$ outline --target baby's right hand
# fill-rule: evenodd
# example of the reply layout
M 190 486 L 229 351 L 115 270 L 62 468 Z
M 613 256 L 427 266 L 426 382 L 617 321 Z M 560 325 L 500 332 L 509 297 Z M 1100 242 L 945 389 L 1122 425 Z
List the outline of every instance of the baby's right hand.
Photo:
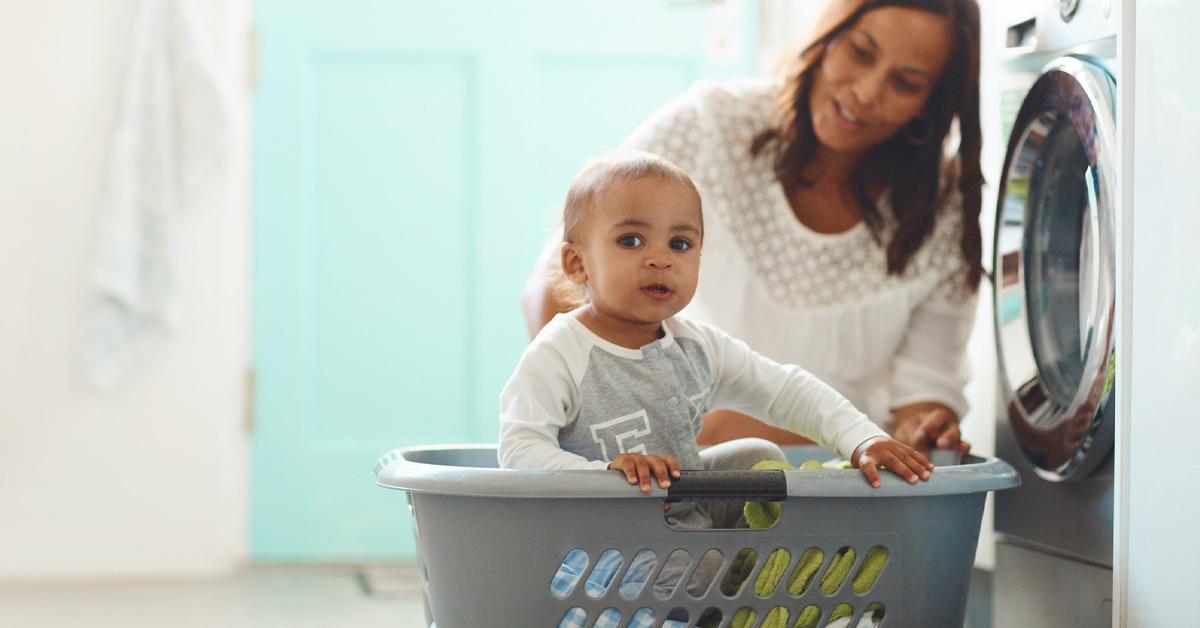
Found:
M 660 456 L 627 453 L 619 455 L 609 463 L 608 469 L 622 470 L 630 484 L 640 484 L 640 489 L 646 494 L 652 489 L 650 484 L 652 476 L 657 478 L 659 486 L 664 489 L 669 488 L 672 478 L 676 479 L 680 477 L 679 465 L 672 455 Z

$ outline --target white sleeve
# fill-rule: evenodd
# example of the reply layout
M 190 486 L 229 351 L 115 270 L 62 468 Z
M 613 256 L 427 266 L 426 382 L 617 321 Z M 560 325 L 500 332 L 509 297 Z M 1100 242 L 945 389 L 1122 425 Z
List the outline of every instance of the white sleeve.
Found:
M 905 335 L 898 350 L 894 356 L 889 389 L 891 407 L 895 408 L 919 402 L 937 402 L 949 406 L 960 418 L 966 415 L 968 407 L 964 388 L 970 376 L 966 347 L 973 327 L 978 301 L 976 294 L 965 295 L 963 274 L 952 272 L 938 289 L 912 312 Z
M 607 469 L 608 462 L 594 461 L 562 450 L 559 445 L 558 432 L 578 415 L 578 388 L 575 384 L 565 356 L 536 339 L 522 357 L 514 373 L 506 384 L 500 396 L 500 426 L 498 456 L 500 467 L 514 469 Z
M 737 410 L 809 438 L 849 459 L 857 447 L 867 439 L 887 435 L 833 388 L 799 366 L 779 364 L 753 351 L 743 342 L 713 328 L 702 326 L 712 361 L 714 394 L 710 401 L 710 407 Z

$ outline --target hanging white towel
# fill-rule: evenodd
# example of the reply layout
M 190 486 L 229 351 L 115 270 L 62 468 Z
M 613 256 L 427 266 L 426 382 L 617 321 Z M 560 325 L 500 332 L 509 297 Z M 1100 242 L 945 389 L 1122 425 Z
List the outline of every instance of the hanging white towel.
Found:
M 166 336 L 176 318 L 176 285 L 172 265 L 172 236 L 181 212 L 219 197 L 227 182 L 231 133 L 225 78 L 218 73 L 218 54 L 188 0 L 135 0 L 129 48 L 112 139 L 113 143 L 108 184 L 98 218 L 98 233 L 87 354 L 88 375 L 95 385 L 104 389 L 117 383 Z

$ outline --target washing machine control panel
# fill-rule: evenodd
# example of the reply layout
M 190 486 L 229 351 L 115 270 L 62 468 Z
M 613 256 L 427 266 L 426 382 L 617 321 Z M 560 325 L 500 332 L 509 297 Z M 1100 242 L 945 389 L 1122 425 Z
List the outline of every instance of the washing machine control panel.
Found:
M 1074 15 L 1079 5 L 1079 0 L 1056 0 L 1058 10 L 1060 15 L 1064 21 L 1070 21 Z
M 1114 11 L 1114 0 L 1042 0 L 1036 4 L 1038 8 L 1035 18 L 1031 22 L 1036 33 L 1036 47 L 1038 51 L 1065 53 L 1082 44 L 1086 44 L 1114 37 L 1118 30 L 1117 17 Z

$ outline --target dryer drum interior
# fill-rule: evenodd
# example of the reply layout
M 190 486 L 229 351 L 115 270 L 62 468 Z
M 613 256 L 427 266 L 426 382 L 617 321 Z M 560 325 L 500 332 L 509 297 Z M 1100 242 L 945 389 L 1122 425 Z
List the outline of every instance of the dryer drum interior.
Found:
M 1053 480 L 1082 479 L 1110 452 L 1113 435 L 1113 318 L 1115 307 L 1115 216 L 1116 138 L 1112 79 L 1104 69 L 1083 59 L 1066 57 L 1048 65 L 1025 99 L 1016 120 L 1005 163 L 997 213 L 994 270 L 995 322 L 1008 419 L 1021 448 L 1043 477 Z

